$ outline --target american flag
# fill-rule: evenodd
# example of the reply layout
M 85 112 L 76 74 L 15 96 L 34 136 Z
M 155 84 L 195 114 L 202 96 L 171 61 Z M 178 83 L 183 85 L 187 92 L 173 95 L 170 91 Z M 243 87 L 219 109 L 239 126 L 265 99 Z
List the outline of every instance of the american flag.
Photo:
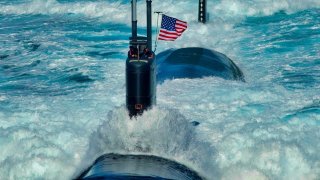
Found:
M 161 27 L 160 32 L 158 38 L 159 40 L 172 41 L 173 41 L 179 37 L 187 28 L 187 22 L 182 21 L 172 17 L 167 16 L 163 14 L 162 17 Z

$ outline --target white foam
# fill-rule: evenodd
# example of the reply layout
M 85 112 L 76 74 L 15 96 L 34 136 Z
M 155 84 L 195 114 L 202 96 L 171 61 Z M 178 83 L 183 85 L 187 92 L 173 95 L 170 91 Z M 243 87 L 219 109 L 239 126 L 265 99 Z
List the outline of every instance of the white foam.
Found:
M 80 171 L 95 159 L 102 154 L 114 152 L 128 154 L 149 154 L 156 155 L 176 160 L 184 163 L 194 168 L 200 172 L 207 168 L 208 162 L 204 160 L 209 158 L 200 155 L 208 153 L 207 146 L 197 139 L 195 127 L 176 110 L 164 109 L 157 107 L 145 112 L 142 116 L 130 119 L 127 114 L 129 114 L 124 106 L 109 113 L 106 119 L 96 132 L 91 135 L 90 140 L 90 144 L 88 151 L 83 159 L 83 166 L 79 169 Z
M 260 16 L 271 15 L 281 10 L 291 13 L 310 8 L 320 7 L 320 1 L 316 0 L 301 1 L 289 0 L 272 1 L 268 0 L 263 1 L 257 0 L 244 1 L 236 0 L 225 0 L 218 2 L 208 2 L 208 11 L 210 15 L 210 22 L 206 25 L 200 25 L 197 23 L 197 3 L 191 3 L 191 1 L 177 1 L 168 0 L 164 1 L 153 1 L 153 9 L 161 11 L 169 15 L 188 22 L 189 27 L 182 37 L 174 43 L 161 42 L 159 45 L 159 50 L 170 48 L 189 46 L 198 46 L 212 48 L 222 52 L 228 52 L 230 48 L 236 48 L 231 46 L 234 42 L 238 40 L 243 34 L 233 31 L 233 26 L 241 21 L 248 16 Z M 0 13 L 5 14 L 53 14 L 62 15 L 70 13 L 81 15 L 91 18 L 97 18 L 103 21 L 117 23 L 130 24 L 131 17 L 130 12 L 130 3 L 125 4 L 117 2 L 100 1 L 96 2 L 80 2 L 60 3 L 55 0 L 34 0 L 16 5 L 5 5 L 0 7 Z M 146 24 L 145 11 L 146 7 L 144 2 L 138 4 L 138 17 L 143 17 L 138 19 L 138 25 L 144 27 Z M 153 15 L 154 29 L 157 17 Z M 200 34 L 201 37 L 208 37 L 212 36 L 212 38 L 198 38 Z M 231 57 L 236 55 L 226 53 Z M 186 46 L 185 41 L 191 42 Z
M 68 14 L 68 13 L 84 15 L 84 16 L 96 18 L 104 17 L 110 22 L 118 22 L 120 23 L 129 22 L 128 14 L 122 9 L 130 9 L 130 6 L 127 4 L 123 4 L 115 2 L 109 3 L 111 2 L 84 2 L 60 3 L 55 0 L 34 0 L 29 2 L 16 5 L 7 5 L 0 7 L 0 12 L 4 14 Z
M 320 156 L 318 152 L 320 148 L 319 112 L 300 114 L 301 109 L 317 104 L 320 98 L 317 88 L 289 90 L 271 80 L 280 76 L 277 67 L 288 63 L 292 59 L 276 56 L 272 59 L 257 57 L 249 59 L 238 54 L 242 39 L 251 38 L 246 31 L 235 29 L 233 25 L 246 16 L 268 15 L 283 9 L 288 12 L 298 11 L 312 6 L 319 7 L 319 1 L 221 1 L 217 3 L 209 2 L 209 8 L 213 9 L 215 19 L 206 25 L 196 25 L 196 18 L 191 12 L 196 6 L 187 1 L 153 1 L 155 10 L 165 9 L 169 15 L 188 21 L 189 27 L 180 39 L 171 44 L 162 42 L 159 46 L 159 52 L 170 47 L 183 47 L 186 41 L 191 43 L 187 46 L 200 46 L 213 48 L 228 55 L 245 71 L 246 83 L 227 81 L 219 78 L 209 77 L 201 79 L 185 79 L 167 80 L 157 87 L 157 99 L 158 107 L 147 112 L 136 120 L 130 120 L 123 106 L 125 102 L 125 92 L 124 63 L 118 59 L 108 59 L 108 63 L 98 62 L 87 56 L 77 56 L 72 53 L 84 49 L 66 47 L 53 40 L 42 39 L 44 49 L 50 49 L 56 46 L 73 56 L 57 55 L 54 48 L 51 56 L 46 58 L 55 58 L 49 63 L 50 69 L 89 65 L 97 62 L 104 69 L 103 80 L 94 81 L 89 87 L 62 96 L 38 96 L 34 95 L 16 96 L 0 94 L 0 103 L 5 109 L 0 115 L 0 179 L 35 179 L 39 178 L 56 179 L 71 179 L 103 153 L 112 152 L 155 154 L 179 161 L 198 171 L 209 179 L 247 179 L 251 177 L 255 179 L 320 179 Z M 59 3 L 55 1 L 31 1 L 18 5 L 4 5 L 0 7 L 1 14 L 61 14 L 70 13 L 81 14 L 88 17 L 101 18 L 101 21 L 127 23 L 130 19 L 129 11 L 123 13 L 122 9 L 130 9 L 129 4 L 98 2 Z M 252 52 L 259 52 L 269 44 L 263 44 Z M 201 124 L 196 127 L 189 126 L 191 121 L 197 121 Z M 308 57 L 299 55 L 304 59 L 315 61 L 317 57 Z M 89 71 L 85 68 L 80 70 L 86 73 Z M 120 15 L 113 17 L 114 12 Z M 206 38 L 200 40 L 199 35 Z M 179 6 L 172 6 L 175 2 Z
M 88 2 L 83 1 L 79 2 L 60 3 L 55 0 L 31 0 L 24 3 L 5 5 L 0 6 L 0 13 L 5 14 L 68 14 L 66 13 L 81 14 L 90 17 L 101 18 L 106 21 L 110 22 L 129 23 L 130 21 L 130 3 L 124 4 L 120 2 L 99 1 L 95 2 L 92 1 Z M 241 19 L 246 16 L 261 16 L 270 15 L 281 10 L 291 13 L 311 8 L 316 8 L 320 7 L 320 2 L 317 0 L 307 0 L 303 1 L 289 0 L 281 0 L 277 1 L 267 0 L 252 0 L 248 1 L 234 0 L 223 0 L 218 2 L 208 2 L 208 10 L 212 19 L 220 18 L 224 20 L 230 19 Z M 153 9 L 156 11 L 161 11 L 175 17 L 189 21 L 197 21 L 197 15 L 193 13 L 197 12 L 198 4 L 187 0 L 185 1 L 180 1 L 167 0 L 163 1 L 153 1 Z M 138 3 L 138 17 L 145 17 L 145 2 L 141 3 Z M 139 23 L 144 26 L 147 18 L 144 18 L 139 19 Z
M 181 80 L 167 81 L 158 88 L 158 103 L 163 105 L 167 104 L 172 107 L 179 107 L 179 111 L 191 120 L 197 120 L 202 123 L 199 127 L 200 138 L 209 143 L 218 152 L 217 166 L 212 166 L 211 169 L 218 169 L 223 174 L 222 177 L 228 178 L 243 174 L 240 179 L 243 179 L 245 175 L 251 174 L 258 179 L 272 178 L 292 178 L 296 177 L 301 178 L 307 177 L 313 179 L 319 176 L 319 164 L 316 159 L 319 159 L 319 155 L 313 151 L 316 147 L 299 143 L 301 141 L 309 141 L 309 134 L 320 128 L 313 125 L 308 125 L 309 118 L 304 116 L 305 120 L 300 120 L 299 124 L 291 125 L 279 122 L 279 117 L 283 116 L 289 109 L 298 109 L 311 103 L 308 98 L 298 95 L 294 95 L 278 86 L 265 88 L 261 87 L 258 92 L 254 89 L 258 88 L 254 84 L 240 85 L 243 83 L 234 83 L 219 81 L 214 78 L 205 78 L 200 80 Z M 318 139 L 320 133 L 315 133 L 311 139 Z M 309 149 L 313 149 L 309 155 L 303 153 Z M 195 94 L 195 89 L 206 89 L 206 91 L 198 91 Z M 294 138 L 300 138 L 299 142 L 295 141 Z M 202 107 L 216 107 L 212 109 Z M 175 96 L 176 92 L 180 96 Z
M 237 177 L 244 179 L 248 175 L 254 179 L 299 178 L 315 179 L 319 176 L 320 168 L 318 151 L 320 135 L 319 126 L 309 125 L 307 116 L 299 117 L 299 123 L 282 123 L 279 119 L 288 112 L 308 105 L 313 102 L 308 96 L 292 93 L 277 86 L 270 84 L 264 87 L 253 83 L 232 82 L 213 77 L 200 79 L 179 79 L 165 82 L 158 86 L 158 107 L 146 112 L 143 116 L 129 120 L 124 106 L 124 83 L 124 75 L 120 73 L 124 66 L 122 62 L 111 62 L 105 65 L 108 70 L 105 75 L 106 81 L 97 82 L 84 93 L 53 97 L 40 97 L 32 96 L 15 98 L 14 102 L 19 103 L 21 107 L 29 107 L 28 111 L 1 116 L 0 147 L 0 171 L 1 177 L 12 179 L 31 178 L 68 179 L 78 174 L 99 156 L 104 153 L 113 152 L 122 153 L 153 154 L 173 159 L 195 169 L 207 178 L 216 177 L 223 179 Z M 196 127 L 191 126 L 190 121 L 197 121 L 201 124 Z M 317 94 L 314 99 L 320 98 Z

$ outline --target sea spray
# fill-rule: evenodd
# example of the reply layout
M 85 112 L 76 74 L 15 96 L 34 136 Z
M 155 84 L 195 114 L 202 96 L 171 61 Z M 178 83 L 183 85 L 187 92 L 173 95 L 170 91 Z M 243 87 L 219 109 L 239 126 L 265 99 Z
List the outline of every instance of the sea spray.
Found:
M 213 159 L 215 152 L 214 147 L 202 142 L 197 139 L 196 127 L 178 111 L 173 109 L 167 109 L 156 107 L 146 112 L 141 116 L 130 118 L 125 107 L 122 107 L 109 112 L 105 121 L 99 126 L 98 130 L 91 135 L 90 140 L 90 144 L 86 155 L 83 159 L 83 167 L 88 166 L 88 162 L 91 163 L 96 158 L 103 154 L 107 153 L 142 154 L 155 155 L 178 161 L 202 173 L 206 172 L 205 176 L 209 174 L 213 175 L 217 172 L 209 167 L 213 167 Z M 205 154 L 210 154 L 210 158 L 203 156 Z

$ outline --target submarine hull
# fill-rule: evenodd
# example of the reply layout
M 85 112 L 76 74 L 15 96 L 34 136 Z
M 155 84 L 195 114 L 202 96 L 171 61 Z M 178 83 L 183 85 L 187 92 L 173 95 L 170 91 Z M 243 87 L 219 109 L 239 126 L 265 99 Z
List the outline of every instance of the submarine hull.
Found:
M 160 157 L 151 155 L 128 155 L 116 154 L 112 153 L 110 154 L 105 154 L 96 159 L 94 163 L 87 169 L 81 173 L 82 174 L 75 179 L 85 179 L 89 180 L 94 179 L 154 179 L 176 179 L 195 180 L 199 180 L 203 179 L 197 172 L 191 169 L 184 165 L 174 161 Z
M 229 58 L 225 55 L 219 52 L 209 49 L 198 47 L 189 47 L 185 48 L 175 49 L 170 49 L 162 52 L 157 55 L 157 80 L 159 84 L 167 80 L 181 78 L 201 78 L 209 76 L 213 76 L 222 78 L 228 80 L 245 81 L 244 75 L 239 67 Z

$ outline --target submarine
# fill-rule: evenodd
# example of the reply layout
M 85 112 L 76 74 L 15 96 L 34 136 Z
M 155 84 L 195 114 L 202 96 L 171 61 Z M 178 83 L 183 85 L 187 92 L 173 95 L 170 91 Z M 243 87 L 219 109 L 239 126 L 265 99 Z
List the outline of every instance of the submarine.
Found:
M 207 76 L 215 76 L 228 80 L 245 81 L 244 76 L 240 68 L 229 58 L 225 55 L 216 51 L 200 47 L 190 47 L 175 49 L 168 49 L 156 55 L 152 50 L 152 37 L 151 6 L 152 0 L 146 0 L 147 10 L 147 36 L 137 36 L 137 0 L 131 0 L 132 35 L 129 39 L 129 44 L 130 48 L 126 62 L 126 106 L 130 117 L 139 116 L 145 111 L 156 105 L 156 86 L 167 80 L 178 78 L 201 78 Z M 173 160 L 149 154 L 126 154 L 108 153 L 100 156 L 87 168 L 82 171 L 80 175 L 79 174 L 73 179 L 169 179 L 185 179 L 200 180 L 205 179 L 193 169 Z M 199 0 L 199 16 L 198 21 L 205 24 L 207 20 L 206 11 L 206 0 Z M 198 126 L 199 122 L 193 121 L 191 125 Z
M 152 19 L 151 6 L 152 0 L 146 0 L 147 6 L 147 36 L 137 36 L 137 11 L 136 0 L 131 0 L 132 36 L 129 38 L 130 42 L 130 49 L 126 63 L 126 105 L 130 117 L 141 115 L 143 111 L 153 107 L 156 103 L 156 87 L 157 83 L 161 83 L 168 79 L 168 80 L 178 78 L 200 78 L 208 76 L 213 76 L 220 77 L 227 80 L 232 80 L 245 81 L 244 76 L 240 68 L 229 58 L 225 55 L 219 52 L 201 47 L 189 47 L 177 49 L 172 49 L 166 50 L 156 55 L 152 50 Z M 198 17 L 198 23 L 206 23 L 208 19 L 207 6 L 207 0 L 199 0 Z M 143 50 L 146 48 L 150 50 L 150 57 L 143 56 Z

